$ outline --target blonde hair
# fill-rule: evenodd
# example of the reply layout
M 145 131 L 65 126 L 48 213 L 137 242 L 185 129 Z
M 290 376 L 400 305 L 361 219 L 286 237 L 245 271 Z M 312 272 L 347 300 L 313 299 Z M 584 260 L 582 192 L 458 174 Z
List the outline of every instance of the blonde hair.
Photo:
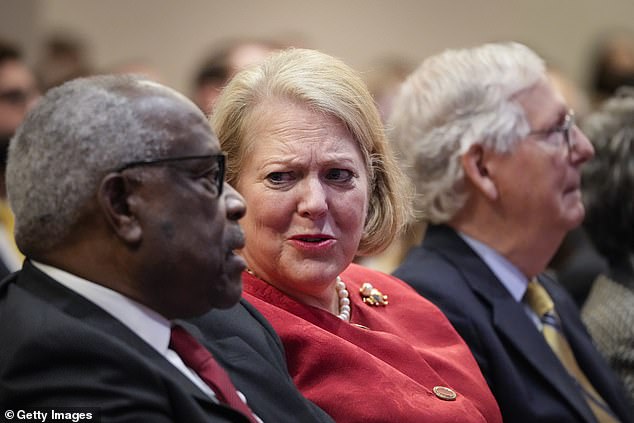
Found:
M 411 219 L 410 186 L 399 168 L 389 147 L 376 106 L 361 77 L 352 69 L 341 61 L 318 51 L 305 49 L 287 49 L 271 55 L 264 62 L 239 72 L 225 88 L 217 102 L 210 120 L 224 151 L 228 154 L 227 181 L 235 187 L 249 149 L 245 142 L 249 119 L 257 104 L 274 99 L 290 100 L 296 103 L 303 104 L 315 111 L 331 115 L 343 122 L 358 144 L 366 165 L 369 181 L 370 197 L 368 211 L 358 253 L 362 255 L 377 253 L 385 249 Z

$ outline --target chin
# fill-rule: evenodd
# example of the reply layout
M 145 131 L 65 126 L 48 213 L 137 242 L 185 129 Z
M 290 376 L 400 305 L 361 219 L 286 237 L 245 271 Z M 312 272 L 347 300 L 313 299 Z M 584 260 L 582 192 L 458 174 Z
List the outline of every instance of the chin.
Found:
M 566 217 L 566 229 L 571 230 L 577 227 L 582 223 L 585 216 L 585 209 L 582 204 L 578 204 L 574 209 L 567 210 Z
M 231 297 L 225 297 L 223 302 L 221 302 L 217 304 L 215 304 L 213 308 L 220 309 L 227 309 L 232 307 L 236 305 L 239 301 L 241 297 L 241 292 L 236 295 L 237 296 Z
M 225 283 L 225 289 L 220 291 L 215 291 L 212 298 L 210 298 L 212 304 L 212 308 L 224 309 L 232 307 L 239 302 L 242 294 L 242 280 L 240 275 L 236 278 L 229 278 L 225 277 L 222 282 Z

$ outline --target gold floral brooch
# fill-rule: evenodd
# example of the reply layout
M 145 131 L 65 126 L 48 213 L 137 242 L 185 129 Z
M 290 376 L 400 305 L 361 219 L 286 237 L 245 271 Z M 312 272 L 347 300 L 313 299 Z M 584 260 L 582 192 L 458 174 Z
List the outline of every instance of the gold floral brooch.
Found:
M 377 289 L 373 287 L 371 283 L 365 282 L 361 285 L 360 292 L 363 302 L 369 305 L 376 306 L 384 306 L 388 305 L 388 296 L 383 294 Z

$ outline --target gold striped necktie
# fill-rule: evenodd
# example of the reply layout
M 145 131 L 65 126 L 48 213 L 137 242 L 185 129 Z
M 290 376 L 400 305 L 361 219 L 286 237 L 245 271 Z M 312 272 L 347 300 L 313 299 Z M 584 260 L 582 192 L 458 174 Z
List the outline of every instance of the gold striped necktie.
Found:
M 550 296 L 540 283 L 534 278 L 529 284 L 524 299 L 525 303 L 535 312 L 542 322 L 542 332 L 547 342 L 566 369 L 582 393 L 598 421 L 602 423 L 614 423 L 619 422 L 601 396 L 594 388 L 578 365 L 570 346 L 563 333 L 559 317 L 554 308 L 554 304 Z

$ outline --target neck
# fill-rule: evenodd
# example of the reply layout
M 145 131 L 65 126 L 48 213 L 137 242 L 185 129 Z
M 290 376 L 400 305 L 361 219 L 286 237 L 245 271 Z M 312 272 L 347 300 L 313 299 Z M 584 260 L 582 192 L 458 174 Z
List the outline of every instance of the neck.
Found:
M 337 315 L 340 313 L 339 308 L 340 308 L 339 295 L 336 286 L 336 279 L 330 283 L 325 287 L 319 289 L 314 292 L 310 292 L 294 290 L 289 288 L 289 284 L 281 284 L 268 279 L 259 275 L 251 269 L 245 270 L 253 276 L 278 289 L 285 294 L 301 303 L 324 310 L 332 314 Z M 299 285 L 306 286 L 307 284 L 300 282 Z
M 510 224 L 495 218 L 478 219 L 475 214 L 468 217 L 463 214 L 451 220 L 450 226 L 459 231 L 491 247 L 508 260 L 526 276 L 530 278 L 544 271 L 563 239 L 565 232 L 547 234 L 539 232 L 539 228 L 535 228 Z

